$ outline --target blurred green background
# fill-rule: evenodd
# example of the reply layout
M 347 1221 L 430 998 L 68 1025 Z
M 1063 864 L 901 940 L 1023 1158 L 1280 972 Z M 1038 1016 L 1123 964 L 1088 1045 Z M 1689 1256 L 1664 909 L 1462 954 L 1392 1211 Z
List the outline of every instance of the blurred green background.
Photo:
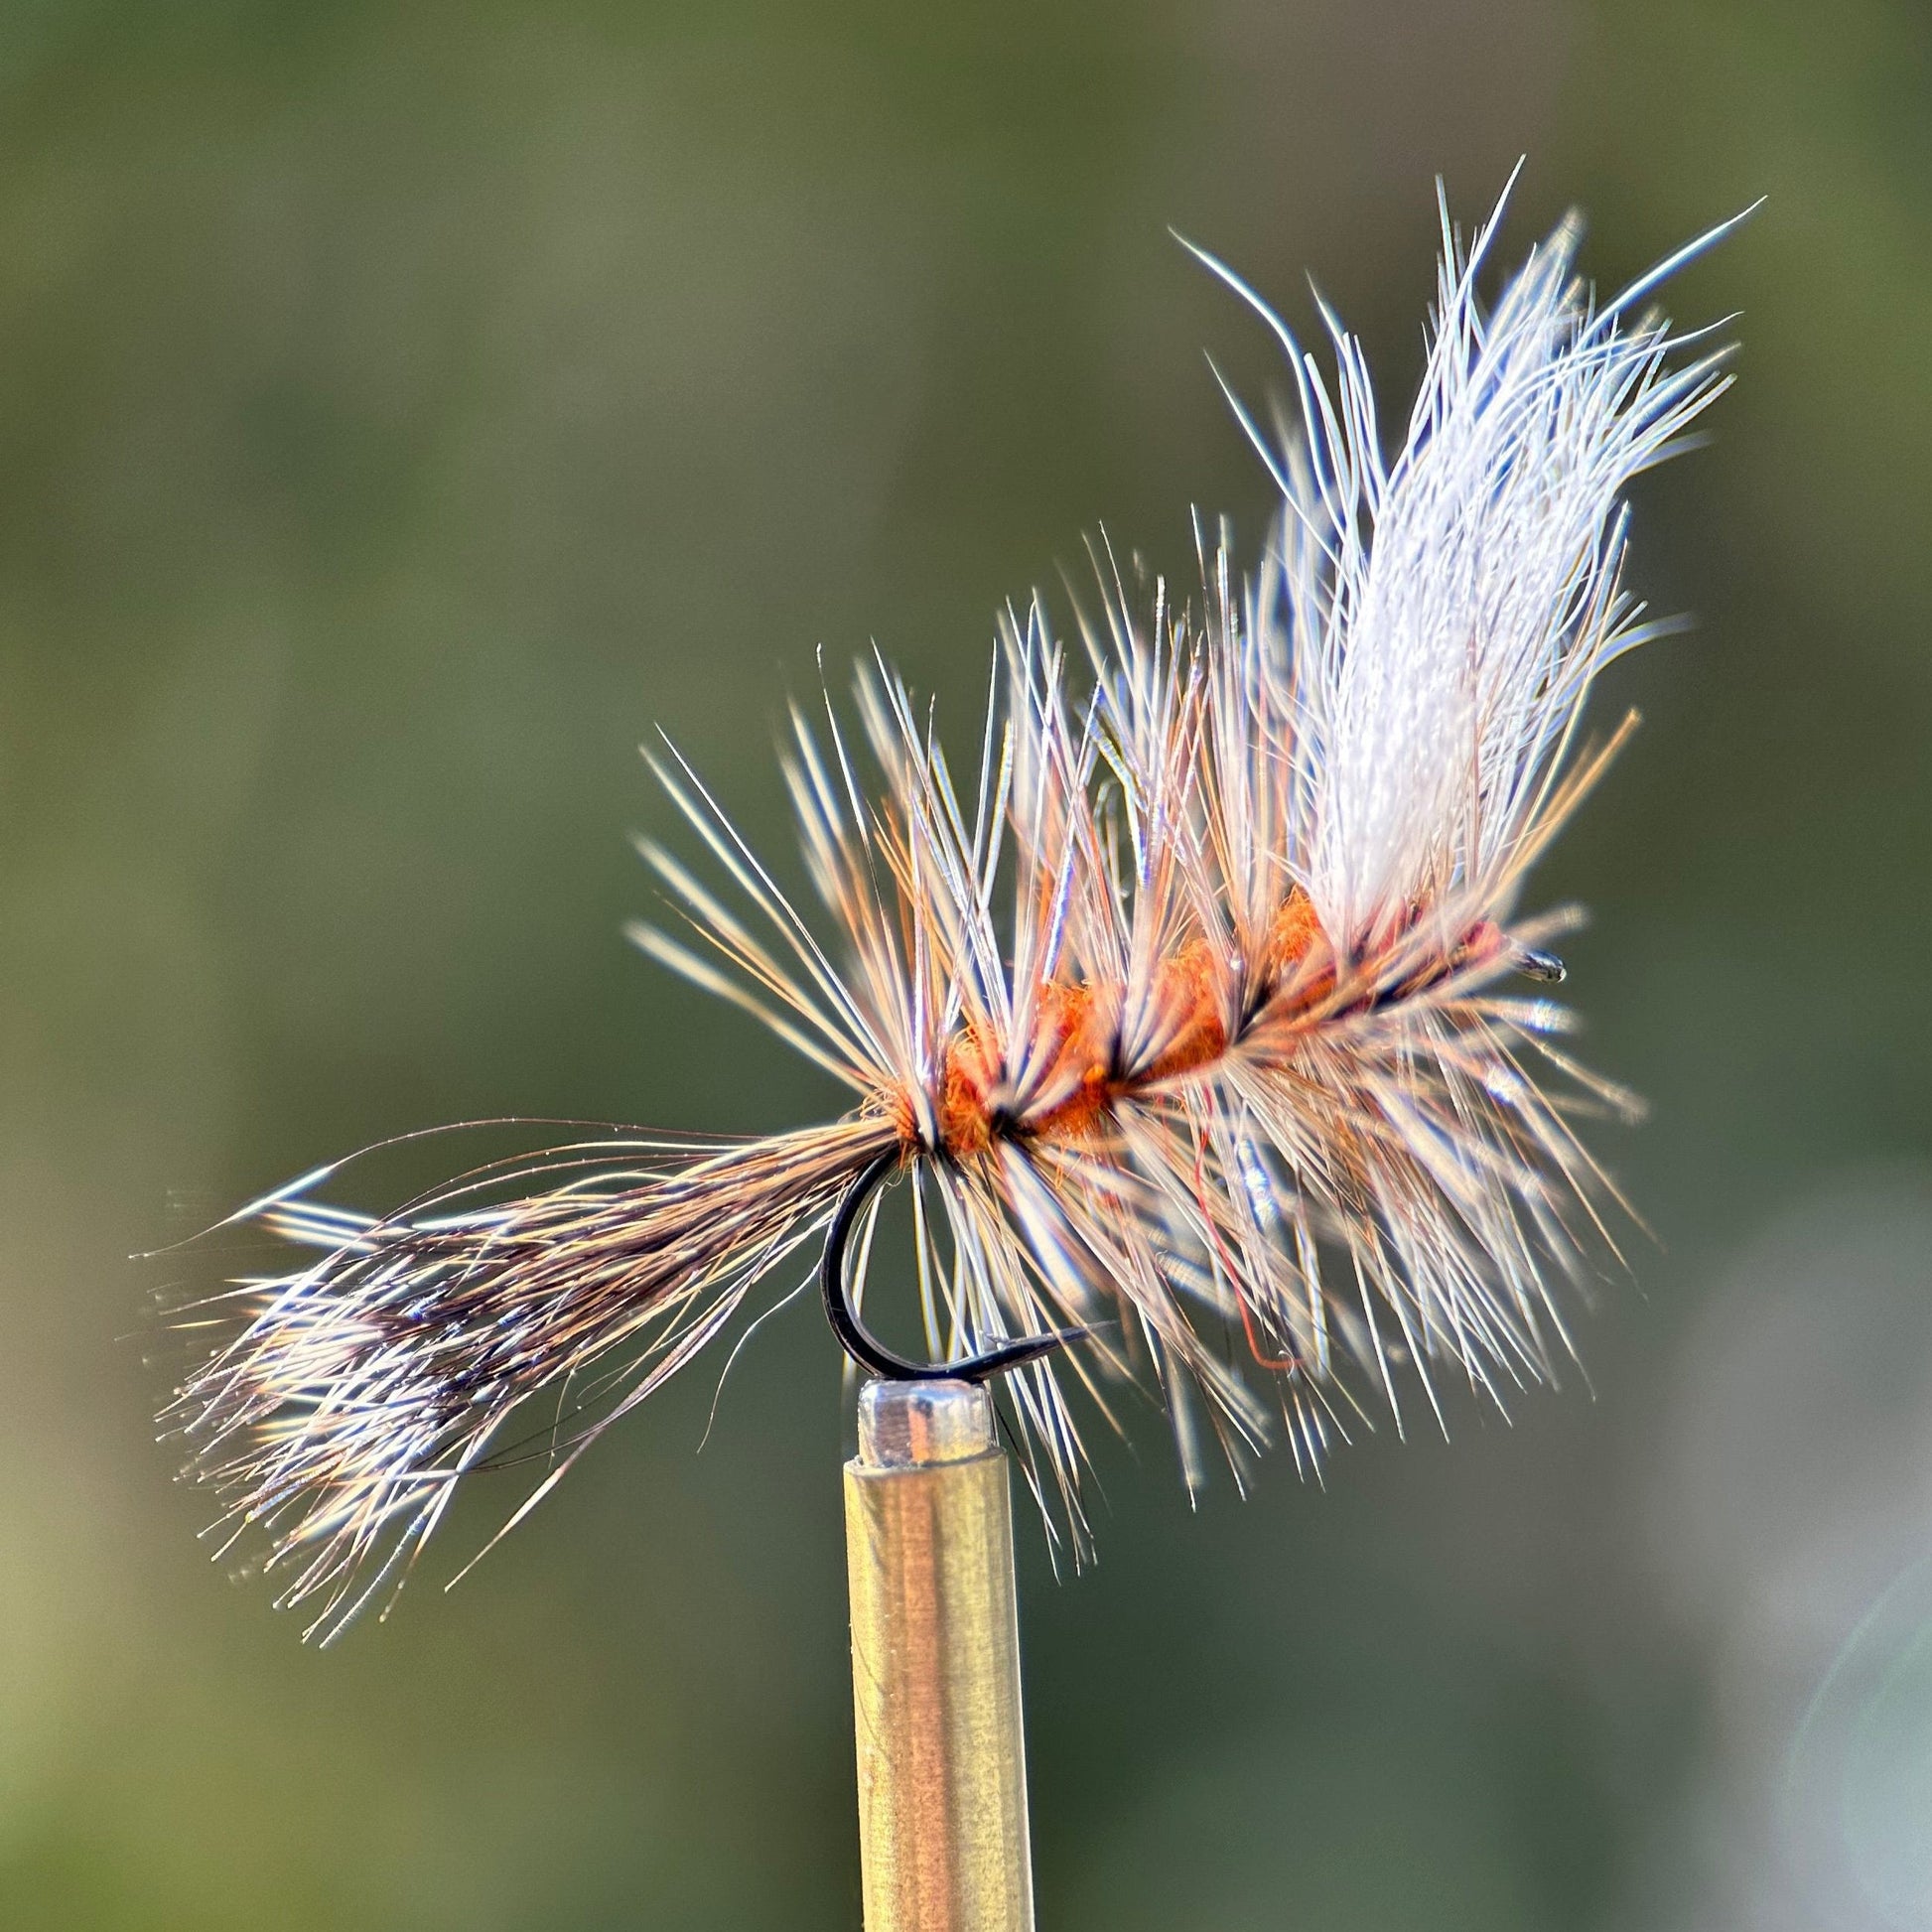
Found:
M 625 835 L 671 824 L 634 752 L 661 722 L 769 850 L 789 850 L 770 748 L 783 702 L 879 640 L 970 740 L 997 605 L 1076 569 L 1094 526 L 1183 571 L 1192 503 L 1258 532 L 1268 498 L 1199 351 L 1260 397 L 1276 377 L 1262 334 L 1173 243 L 1169 223 L 1225 255 L 1307 328 L 1306 269 L 1364 335 L 1400 422 L 1431 285 L 1435 174 L 1474 220 L 1527 150 L 1509 254 L 1576 201 L 1593 217 L 1586 264 L 1610 284 L 1763 193 L 1766 211 L 1672 294 L 1687 322 L 1740 310 L 1741 377 L 1706 451 L 1642 486 L 1637 586 L 1700 626 L 1621 665 L 1597 715 L 1640 702 L 1648 724 L 1536 884 L 1538 899 L 1584 898 L 1598 922 L 1569 950 L 1592 1059 L 1652 1098 L 1651 1124 L 1598 1142 L 1657 1234 L 1580 1325 L 1589 1377 L 1403 1446 L 1385 1431 L 1304 1488 L 1279 1457 L 1244 1504 L 1225 1482 L 1190 1514 L 1155 1417 L 1108 1466 L 1098 1570 L 1055 1585 L 1031 1533 L 1023 1555 L 1040 1923 L 1055 1930 L 1932 1926 L 1932 21 L 1921 6 L 1514 0 L 1029 0 L 930 10 L 872 0 L 371 5 L 17 0 L 0 17 L 0 1924 L 32 1929 L 841 1928 L 859 1923 L 837 1474 L 845 1426 L 837 1356 L 809 1307 L 771 1323 L 738 1366 L 703 1454 L 707 1371 L 632 1418 L 454 1595 L 439 1593 L 492 1501 L 433 1550 L 395 1617 L 321 1655 L 194 1541 L 206 1509 L 153 1441 L 145 1250 L 334 1153 L 440 1119 L 522 1111 L 731 1130 L 819 1119 L 832 1097 L 812 1073 L 625 948 L 620 924 L 655 903 Z

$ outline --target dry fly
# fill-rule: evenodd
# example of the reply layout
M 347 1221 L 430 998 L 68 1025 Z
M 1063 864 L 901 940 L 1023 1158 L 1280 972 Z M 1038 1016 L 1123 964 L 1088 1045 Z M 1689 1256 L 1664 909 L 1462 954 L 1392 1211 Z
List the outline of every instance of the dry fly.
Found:
M 1623 589 L 1629 480 L 1671 454 L 1727 382 L 1724 349 L 1672 332 L 1651 301 L 1663 280 L 1734 224 L 1713 229 L 1600 306 L 1574 266 L 1581 224 L 1567 219 L 1486 302 L 1477 292 L 1502 208 L 1465 244 L 1443 207 L 1443 257 L 1421 390 L 1398 450 L 1386 456 L 1362 348 L 1324 306 L 1329 373 L 1230 270 L 1201 259 L 1261 316 L 1286 353 L 1293 402 L 1272 434 L 1234 405 L 1280 491 L 1279 520 L 1251 572 L 1202 535 L 1198 600 L 1135 588 L 1102 546 L 1095 604 L 1063 645 L 1037 604 L 1002 621 L 976 772 L 956 775 L 908 689 L 877 660 L 857 680 L 857 727 L 795 713 L 784 765 L 822 919 L 800 909 L 674 752 L 653 760 L 704 861 L 643 845 L 681 917 L 633 936 L 651 956 L 753 1014 L 853 1095 L 835 1123 L 749 1141 L 596 1140 L 486 1167 L 379 1219 L 324 1203 L 325 1168 L 234 1216 L 310 1251 L 293 1273 L 236 1283 L 194 1317 L 233 1325 L 165 1413 L 219 1499 L 222 1546 L 251 1535 L 324 1637 L 398 1584 L 470 1469 L 533 1457 L 506 1426 L 530 1403 L 541 1475 L 516 1522 L 602 1431 L 732 1327 L 763 1285 L 803 1283 L 812 1243 L 839 1338 L 874 1373 L 1001 1372 L 1024 1467 L 1057 1544 L 1084 1549 L 1082 1428 L 1136 1381 L 1170 1413 L 1189 1484 L 1282 1432 L 1305 1469 L 1373 1409 L 1436 1402 L 1446 1376 L 1495 1398 L 1547 1378 L 1568 1349 L 1559 1293 L 1614 1248 L 1615 1190 L 1577 1137 L 1578 1115 L 1634 1106 L 1565 1051 L 1566 1009 L 1512 983 L 1562 979 L 1549 945 L 1569 916 L 1517 917 L 1522 882 L 1624 736 L 1582 750 L 1579 724 L 1597 671 L 1658 628 Z M 884 1182 L 898 1177 L 912 1205 L 912 1272 L 933 1363 L 906 1363 L 873 1339 L 861 1311 Z

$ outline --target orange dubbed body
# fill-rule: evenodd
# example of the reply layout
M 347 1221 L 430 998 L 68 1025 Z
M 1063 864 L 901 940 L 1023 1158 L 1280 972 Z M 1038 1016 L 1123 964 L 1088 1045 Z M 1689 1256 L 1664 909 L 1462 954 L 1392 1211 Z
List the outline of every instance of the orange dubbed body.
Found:
M 1230 1048 L 1230 992 L 1237 975 L 1216 958 L 1211 942 L 1197 936 L 1156 967 L 1143 1009 L 1142 1036 L 1131 1062 L 1124 1060 L 1121 987 L 1046 981 L 1035 992 L 1024 1038 L 1005 1045 L 988 1020 L 970 1020 L 948 1045 L 939 1106 L 940 1147 L 957 1160 L 984 1154 L 1004 1135 L 1071 1142 L 1093 1135 L 1116 1103 L 1217 1062 Z M 1258 1011 L 1277 1021 L 1321 1005 L 1336 986 L 1333 967 L 1312 957 L 1327 944 L 1311 903 L 1298 887 L 1277 914 L 1263 950 Z M 914 1139 L 909 1108 L 902 1114 L 904 1139 Z

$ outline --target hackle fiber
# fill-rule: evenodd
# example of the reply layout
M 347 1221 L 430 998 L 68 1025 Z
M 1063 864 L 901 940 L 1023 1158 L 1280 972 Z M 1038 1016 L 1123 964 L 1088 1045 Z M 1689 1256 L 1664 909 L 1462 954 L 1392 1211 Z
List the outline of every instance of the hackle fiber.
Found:
M 1726 383 L 1722 351 L 1684 351 L 1648 299 L 1718 229 L 1600 308 L 1574 268 L 1580 228 L 1566 220 L 1486 305 L 1478 294 L 1496 219 L 1464 250 L 1445 213 L 1442 273 L 1422 390 L 1396 454 L 1385 455 L 1362 350 L 1326 310 L 1331 377 L 1229 271 L 1210 264 L 1268 319 L 1289 358 L 1296 426 L 1271 438 L 1241 415 L 1281 488 L 1280 520 L 1252 573 L 1203 536 L 1196 597 L 1134 585 L 1102 549 L 1095 606 L 1067 649 L 1037 605 L 1003 621 L 976 770 L 956 779 L 921 706 L 882 661 L 860 674 L 856 727 L 794 713 L 785 766 L 822 918 L 800 911 L 675 753 L 654 760 L 705 859 L 643 847 L 683 918 L 635 935 L 650 954 L 752 1012 L 852 1093 L 837 1123 L 749 1142 L 598 1141 L 477 1171 L 403 1212 L 373 1220 L 323 1204 L 314 1174 L 238 1216 L 320 1253 L 294 1274 L 242 1283 L 198 1314 L 239 1323 L 168 1411 L 223 1504 L 223 1540 L 252 1531 L 324 1635 L 401 1577 L 468 1469 L 534 1455 L 542 1495 L 595 1436 L 730 1327 L 759 1290 L 792 1288 L 845 1189 L 880 1155 L 897 1153 L 913 1210 L 911 1267 L 896 1258 L 882 1278 L 916 1291 L 930 1348 L 947 1360 L 1055 1327 L 1084 1337 L 1005 1384 L 1026 1469 L 1055 1538 L 1082 1550 L 1083 1420 L 1137 1381 L 1170 1411 L 1189 1484 L 1281 1432 L 1307 1468 L 1358 1418 L 1435 1399 L 1448 1376 L 1495 1396 L 1546 1378 L 1567 1347 L 1558 1295 L 1613 1250 L 1614 1191 L 1576 1136 L 1577 1115 L 1630 1104 L 1562 1050 L 1566 1011 L 1518 980 L 1561 976 L 1544 947 L 1566 918 L 1517 919 L 1522 879 L 1614 748 L 1577 751 L 1581 714 L 1597 671 L 1650 631 L 1622 585 L 1628 481 L 1670 453 Z M 858 1293 L 872 1252 L 877 1199 L 854 1233 Z M 505 1425 L 540 1392 L 520 1440 Z

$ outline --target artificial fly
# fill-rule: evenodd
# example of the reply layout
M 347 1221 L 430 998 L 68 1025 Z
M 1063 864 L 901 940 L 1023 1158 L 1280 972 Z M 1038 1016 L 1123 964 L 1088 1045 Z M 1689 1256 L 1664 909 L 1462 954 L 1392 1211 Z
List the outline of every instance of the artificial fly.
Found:
M 1066 650 L 1037 605 L 1003 620 L 975 784 L 960 785 L 907 688 L 879 660 L 858 679 L 859 735 L 881 780 L 868 794 L 848 728 L 794 714 L 785 769 L 824 924 L 799 911 L 691 770 L 670 751 L 652 761 L 725 890 L 653 842 L 641 848 L 679 909 L 681 930 L 636 929 L 647 953 L 758 1017 L 855 1096 L 834 1124 L 748 1141 L 595 1140 L 478 1169 L 398 1213 L 374 1219 L 326 1204 L 313 1174 L 234 1216 L 321 1257 L 199 1306 L 192 1318 L 231 1324 L 164 1413 L 221 1501 L 221 1544 L 252 1533 L 325 1638 L 399 1583 L 469 1470 L 531 1458 L 544 1470 L 517 1522 L 601 1432 L 710 1345 L 821 1233 L 825 1302 L 847 1352 L 872 1374 L 1000 1375 L 1024 1468 L 1056 1542 L 1084 1551 L 1082 1411 L 1139 1382 L 1170 1412 L 1188 1484 L 1204 1481 L 1212 1449 L 1236 1468 L 1279 1428 L 1307 1469 L 1356 1421 L 1453 1377 L 1500 1401 L 1569 1352 L 1558 1291 L 1615 1248 L 1616 1191 L 1577 1137 L 1577 1116 L 1635 1105 L 1564 1051 L 1567 1010 L 1512 983 L 1563 977 L 1549 944 L 1571 917 L 1516 918 L 1521 882 L 1622 740 L 1580 752 L 1580 719 L 1597 671 L 1657 629 L 1622 589 L 1629 480 L 1672 454 L 1730 377 L 1647 305 L 1661 280 L 1735 224 L 1714 229 L 1601 307 L 1574 269 L 1581 226 L 1566 220 L 1485 305 L 1476 291 L 1502 207 L 1465 248 L 1443 208 L 1444 253 L 1422 388 L 1399 452 L 1385 459 L 1363 351 L 1324 306 L 1332 379 L 1233 273 L 1202 257 L 1266 322 L 1287 353 L 1299 424 L 1272 437 L 1234 405 L 1281 492 L 1280 516 L 1252 573 L 1201 534 L 1199 601 L 1135 589 L 1101 549 L 1098 607 Z M 931 1363 L 908 1362 L 877 1342 L 861 1313 L 883 1192 L 896 1179 L 910 1198 L 912 1265 Z M 504 1435 L 537 1395 L 550 1413 L 530 1450 Z

